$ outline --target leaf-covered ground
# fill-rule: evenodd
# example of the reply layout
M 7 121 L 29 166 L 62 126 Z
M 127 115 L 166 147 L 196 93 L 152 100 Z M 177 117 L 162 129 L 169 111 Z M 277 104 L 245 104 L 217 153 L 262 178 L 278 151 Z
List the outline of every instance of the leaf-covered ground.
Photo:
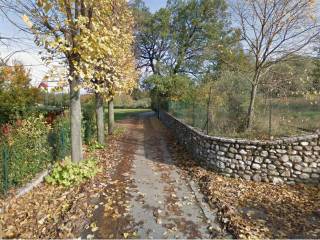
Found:
M 178 166 L 174 165 L 167 150 L 168 143 L 165 138 L 166 128 L 156 119 L 152 113 L 146 113 L 131 121 L 126 121 L 125 125 L 128 130 L 128 134 L 120 140 L 122 153 L 118 161 L 118 165 L 113 173 L 111 180 L 104 190 L 100 206 L 96 210 L 90 224 L 94 226 L 94 230 L 90 228 L 82 234 L 82 237 L 89 237 L 101 239 L 138 238 L 146 239 L 207 238 L 211 236 L 225 236 L 217 224 L 215 229 L 211 228 L 215 222 L 211 222 L 212 218 L 208 219 L 188 184 L 185 174 L 181 176 Z
M 98 207 L 101 193 L 105 185 L 109 182 L 112 172 L 117 164 L 118 155 L 120 154 L 117 139 L 121 136 L 117 135 L 112 139 L 110 139 L 106 148 L 102 150 L 95 151 L 92 155 L 100 160 L 101 171 L 91 180 L 74 187 L 68 188 L 55 186 L 43 183 L 27 194 L 17 199 L 13 196 L 0 200 L 0 207 L 4 209 L 0 218 L 1 232 L 0 236 L 4 238 L 71 238 L 78 237 L 84 228 L 88 228 L 89 220 L 93 213 L 94 209 Z
M 84 237 L 109 236 L 109 238 L 139 238 L 135 229 L 141 225 L 134 225 L 135 221 L 129 213 L 133 195 L 137 195 L 137 202 L 144 204 L 145 196 L 133 192 L 132 188 L 142 185 L 138 181 L 134 184 L 132 177 L 132 170 L 141 166 L 133 162 L 133 152 L 138 156 L 144 152 L 135 152 L 140 148 L 146 151 L 141 156 L 152 165 L 157 164 L 166 164 L 163 158 L 170 158 L 174 161 L 168 165 L 169 169 L 179 167 L 182 175 L 189 179 L 189 175 L 198 183 L 202 191 L 213 208 L 218 210 L 219 219 L 230 232 L 237 238 L 320 238 L 320 187 L 307 185 L 278 185 L 250 182 L 224 177 L 207 170 L 196 164 L 180 145 L 178 145 L 168 131 L 162 130 L 157 132 L 161 126 L 153 120 L 154 128 L 139 127 L 134 120 L 128 128 L 135 129 L 135 133 L 127 133 L 109 140 L 107 148 L 94 152 L 95 157 L 99 158 L 102 171 L 93 179 L 73 188 L 66 188 L 42 184 L 21 198 L 10 197 L 5 200 L 0 200 L 0 207 L 4 209 L 0 216 L 0 236 L 4 238 L 67 238 Z M 168 154 L 160 154 L 159 143 L 168 146 Z M 146 138 L 145 144 L 137 141 L 136 137 L 139 133 Z M 162 175 L 161 169 L 154 168 L 152 173 Z M 166 169 L 161 182 L 165 183 L 168 179 Z M 108 219 L 111 221 L 103 221 L 102 225 L 95 219 Z M 154 138 L 150 138 L 151 133 L 155 134 Z M 136 174 L 137 179 L 140 174 Z M 153 215 L 157 219 L 157 214 Z M 177 182 L 173 183 L 175 187 Z
M 198 182 L 203 193 L 207 196 L 210 203 L 219 209 L 219 215 L 220 219 L 231 233 L 237 238 L 285 238 L 296 239 L 307 238 L 320 239 L 320 187 L 308 185 L 276 185 L 265 183 L 259 183 L 237 179 L 228 178 L 207 170 L 193 162 L 190 157 L 173 139 L 170 151 L 177 164 L 189 174 Z

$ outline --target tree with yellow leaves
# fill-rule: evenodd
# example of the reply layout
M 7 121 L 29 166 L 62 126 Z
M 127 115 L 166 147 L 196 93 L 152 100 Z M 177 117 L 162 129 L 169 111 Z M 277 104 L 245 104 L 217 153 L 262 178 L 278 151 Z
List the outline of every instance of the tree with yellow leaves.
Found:
M 104 100 L 109 100 L 109 125 L 108 130 L 111 135 L 113 131 L 114 114 L 113 107 L 113 99 L 114 95 L 120 92 L 132 90 L 135 86 L 137 77 L 133 52 L 133 18 L 131 13 L 128 8 L 128 3 L 124 0 L 112 0 L 108 1 L 100 1 L 104 4 L 103 11 L 99 11 L 100 15 L 95 15 L 90 29 L 86 35 L 89 40 L 83 39 L 90 44 L 85 43 L 81 44 L 81 56 L 83 59 L 81 69 L 88 71 L 87 67 L 94 66 L 93 78 L 85 82 L 85 87 L 95 92 L 96 101 L 97 136 L 99 144 L 104 144 Z M 101 48 L 98 46 L 105 46 L 105 48 Z
M 83 88 L 96 89 L 96 93 L 105 92 L 99 90 L 108 86 L 107 90 L 113 89 L 118 90 L 122 85 L 120 76 L 122 71 L 120 64 L 110 65 L 106 58 L 106 54 L 110 57 L 108 61 L 114 61 L 118 63 L 118 50 L 123 54 L 126 50 L 113 47 L 115 36 L 119 37 L 118 44 L 122 41 L 121 28 L 110 28 L 112 23 L 106 24 L 115 16 L 114 22 L 118 22 L 125 23 L 129 13 L 125 14 L 112 15 L 113 8 L 118 1 L 108 0 L 35 0 L 15 0 L 11 7 L 24 16 L 23 18 L 35 36 L 35 42 L 40 46 L 45 48 L 48 54 L 45 56 L 47 63 L 53 60 L 62 59 L 63 64 L 68 68 L 68 79 L 70 90 L 70 109 L 71 131 L 71 155 L 74 162 L 82 161 L 81 114 L 80 91 Z M 130 45 L 133 40 L 127 39 L 123 39 Z M 125 7 L 125 1 L 120 1 Z

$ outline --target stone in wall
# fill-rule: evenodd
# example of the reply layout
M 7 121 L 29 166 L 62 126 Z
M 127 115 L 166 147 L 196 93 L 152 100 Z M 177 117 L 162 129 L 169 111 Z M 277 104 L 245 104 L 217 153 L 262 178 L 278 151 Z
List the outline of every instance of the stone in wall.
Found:
M 298 183 L 303 182 L 320 183 L 320 139 L 318 134 L 314 134 L 297 137 L 287 138 L 271 141 L 253 141 L 241 139 L 233 139 L 208 136 L 193 128 L 165 112 L 161 112 L 160 117 L 161 121 L 171 130 L 177 139 L 192 155 L 197 161 L 215 171 L 227 176 L 231 176 L 248 180 L 278 183 Z

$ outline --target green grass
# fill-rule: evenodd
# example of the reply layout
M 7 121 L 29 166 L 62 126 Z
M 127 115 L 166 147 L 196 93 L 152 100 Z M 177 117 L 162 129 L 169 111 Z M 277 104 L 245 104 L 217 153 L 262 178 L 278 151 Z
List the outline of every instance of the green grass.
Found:
M 311 131 L 315 130 L 320 128 L 320 113 L 319 96 L 313 96 L 312 99 L 306 99 L 301 97 L 299 98 L 291 98 L 286 101 L 279 99 L 275 101 L 274 108 L 274 115 L 281 116 L 282 118 L 282 123 L 291 126 L 295 128 L 300 128 L 307 129 Z
M 116 121 L 122 120 L 130 117 L 133 117 L 140 113 L 146 112 L 150 112 L 152 110 L 148 109 L 115 109 L 115 121 Z M 108 119 L 108 112 L 107 108 L 105 112 L 106 116 L 106 119 Z

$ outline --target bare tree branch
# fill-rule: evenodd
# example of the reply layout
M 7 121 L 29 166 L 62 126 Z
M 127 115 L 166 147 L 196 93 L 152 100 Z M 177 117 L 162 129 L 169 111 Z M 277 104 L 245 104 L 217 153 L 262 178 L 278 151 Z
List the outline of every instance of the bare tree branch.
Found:
M 319 35 L 319 25 L 316 19 L 315 7 L 312 0 L 241 0 L 232 5 L 232 9 L 236 18 L 236 22 L 241 30 L 241 38 L 245 44 L 248 52 L 253 55 L 254 59 L 253 78 L 249 80 L 252 85 L 250 104 L 248 111 L 248 116 L 247 127 L 250 129 L 252 125 L 254 113 L 254 104 L 257 91 L 260 82 L 261 76 L 266 74 L 269 70 L 271 66 L 285 60 L 292 55 L 303 50 L 311 44 Z

